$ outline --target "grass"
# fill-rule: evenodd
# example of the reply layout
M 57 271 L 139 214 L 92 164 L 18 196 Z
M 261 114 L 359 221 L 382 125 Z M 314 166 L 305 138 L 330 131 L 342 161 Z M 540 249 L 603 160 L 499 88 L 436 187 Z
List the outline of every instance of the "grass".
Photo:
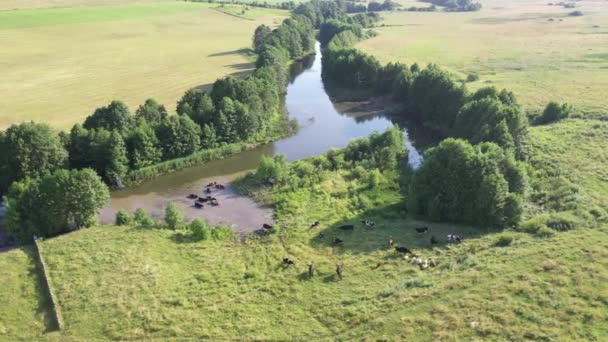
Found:
M 589 1 L 577 2 L 575 7 L 586 14 L 581 17 L 567 17 L 569 10 L 558 6 L 548 6 L 546 1 L 532 0 L 507 1 L 501 0 L 484 1 L 482 11 L 467 13 L 427 13 L 403 12 L 383 13 L 385 27 L 376 28 L 380 36 L 359 43 L 357 47 L 378 57 L 384 62 L 399 61 L 409 64 L 416 62 L 420 64 L 435 63 L 454 72 L 464 81 L 468 74 L 478 74 L 480 79 L 467 85 L 472 89 L 492 85 L 514 91 L 518 99 L 527 109 L 534 110 L 542 108 L 551 100 L 572 103 L 577 111 L 588 117 L 608 117 L 608 109 L 604 100 L 608 95 L 608 10 L 603 1 Z
M 254 67 L 249 48 L 254 27 L 262 23 L 273 25 L 288 12 L 257 9 L 251 20 L 245 20 L 213 10 L 209 4 L 178 2 L 143 3 L 132 3 L 118 5 L 0 11 L 0 46 L 4 47 L 0 59 L 2 74 L 0 89 L 4 99 L 0 104 L 0 130 L 14 123 L 30 120 L 49 123 L 57 128 L 66 129 L 76 122 L 80 122 L 96 108 L 116 99 L 124 100 L 133 110 L 147 98 L 154 97 L 173 111 L 177 100 L 191 87 L 207 87 L 218 78 L 228 75 L 240 75 L 250 72 Z
M 43 241 L 43 249 L 67 328 L 60 334 L 31 333 L 34 338 L 51 340 L 136 339 L 284 340 L 288 339 L 343 340 L 377 339 L 398 340 L 603 340 L 607 338 L 608 300 L 608 227 L 601 221 L 581 226 L 574 230 L 546 235 L 529 234 L 516 231 L 501 232 L 457 225 L 420 222 L 408 219 L 403 211 L 403 198 L 391 180 L 372 190 L 352 171 L 326 172 L 319 182 L 298 188 L 256 189 L 246 182 L 239 184 L 244 191 L 252 191 L 275 207 L 277 233 L 266 237 L 236 237 L 230 240 L 193 242 L 180 238 L 181 232 L 120 227 L 98 227 Z M 606 141 L 603 135 L 590 133 L 604 132 L 604 123 L 579 120 L 569 120 L 553 125 L 533 127 L 533 138 L 553 136 L 568 140 L 587 134 L 589 140 L 580 145 L 601 145 L 589 150 L 564 142 L 543 141 L 532 144 L 531 153 L 568 168 L 567 164 L 594 159 L 601 165 L 607 165 L 598 155 Z M 422 271 L 386 247 L 389 237 L 424 257 L 434 259 L 439 266 Z M 585 189 L 602 168 L 580 170 L 581 187 Z M 464 240 L 462 244 L 448 245 L 444 236 L 449 233 L 459 234 Z M 307 264 L 313 261 L 318 271 L 313 279 L 307 279 Z M 12 277 L 7 283 L 10 289 L 30 280 Z M 344 279 L 339 281 L 334 272 L 337 263 L 344 265 Z M 336 227 L 351 223 L 358 224 L 354 232 L 344 232 Z M 284 256 L 295 260 L 296 266 L 287 268 L 280 263 Z M 366 228 L 357 222 L 368 218 L 376 222 L 375 228 Z M 580 192 L 592 202 L 599 189 Z M 418 234 L 413 227 L 428 225 L 430 233 Z M 344 239 L 343 246 L 333 247 L 330 243 L 336 236 Z M 436 236 L 441 243 L 430 246 L 430 235 Z M 19 308 L 10 302 L 6 310 L 11 314 Z M 309 224 L 321 220 L 321 227 L 310 229 Z

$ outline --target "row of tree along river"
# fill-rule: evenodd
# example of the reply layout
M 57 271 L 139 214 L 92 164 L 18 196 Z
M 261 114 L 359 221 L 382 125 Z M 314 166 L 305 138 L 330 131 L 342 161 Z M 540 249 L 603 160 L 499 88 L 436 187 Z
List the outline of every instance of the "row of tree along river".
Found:
M 113 223 L 116 211 L 122 209 L 133 211 L 138 208 L 143 208 L 153 216 L 159 218 L 163 216 L 166 204 L 171 200 L 183 209 L 188 219 L 202 217 L 212 224 L 224 223 L 239 231 L 249 231 L 257 229 L 265 222 L 271 221 L 271 211 L 258 207 L 251 199 L 237 195 L 228 183 L 239 175 L 256 168 L 262 157 L 283 154 L 291 161 L 324 153 L 335 147 L 345 147 L 351 139 L 367 136 L 374 131 L 382 131 L 393 124 L 385 111 L 385 107 L 381 101 L 345 101 L 334 103 L 326 91 L 321 75 L 322 61 L 322 52 L 317 42 L 316 53 L 294 64 L 292 76 L 285 98 L 285 108 L 290 118 L 298 121 L 300 128 L 295 135 L 224 159 L 210 162 L 156 178 L 133 187 L 113 192 L 110 204 L 101 211 L 101 223 Z M 227 185 L 225 189 L 214 189 L 212 194 L 220 205 L 198 209 L 187 195 L 193 193 L 203 196 L 205 185 L 214 181 Z M 403 131 L 409 153 L 409 163 L 415 167 L 420 163 L 421 157 L 410 141 L 407 131 Z

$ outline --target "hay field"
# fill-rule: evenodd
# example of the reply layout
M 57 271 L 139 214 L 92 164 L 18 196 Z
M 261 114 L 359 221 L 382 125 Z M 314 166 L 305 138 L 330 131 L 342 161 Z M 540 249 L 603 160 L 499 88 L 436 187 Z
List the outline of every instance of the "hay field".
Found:
M 480 77 L 479 81 L 468 84 L 473 89 L 488 85 L 513 89 L 521 103 L 530 109 L 541 107 L 551 100 L 564 101 L 574 104 L 578 111 L 594 117 L 608 115 L 608 7 L 605 1 L 588 0 L 576 2 L 576 9 L 566 9 L 560 6 L 549 6 L 545 0 L 519 0 L 515 1 L 490 0 L 482 1 L 482 11 L 470 13 L 432 13 L 398 12 L 383 14 L 385 27 L 378 28 L 379 36 L 359 43 L 357 47 L 375 55 L 384 62 L 401 61 L 410 64 L 417 62 L 422 65 L 436 63 L 458 74 L 464 79 L 470 73 L 477 73 Z M 581 10 L 585 15 L 578 17 L 567 16 L 573 10 Z
M 249 72 L 254 66 L 248 52 L 253 32 L 257 25 L 278 23 L 287 12 L 272 10 L 264 11 L 258 10 L 247 20 L 220 12 L 206 4 L 178 2 L 156 3 L 0 11 L 0 46 L 4 47 L 0 59 L 0 93 L 4 97 L 0 104 L 0 130 L 13 123 L 31 120 L 48 123 L 60 129 L 66 129 L 76 122 L 80 122 L 96 108 L 114 99 L 122 99 L 133 109 L 147 98 L 154 97 L 173 111 L 176 102 L 187 89 L 196 86 L 205 86 L 224 76 Z

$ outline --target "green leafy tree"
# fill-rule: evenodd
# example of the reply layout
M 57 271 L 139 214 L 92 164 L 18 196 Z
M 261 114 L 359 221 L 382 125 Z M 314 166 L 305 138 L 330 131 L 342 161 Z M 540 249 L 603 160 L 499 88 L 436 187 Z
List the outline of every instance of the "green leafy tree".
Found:
M 51 129 L 48 125 L 30 122 L 17 125 L 13 125 L 4 132 L 0 133 L 0 195 L 6 192 L 11 184 L 16 181 L 29 177 L 35 178 L 48 174 L 53 171 L 66 166 L 67 162 L 68 154 L 59 138 Z
M 272 31 L 271 28 L 266 25 L 261 25 L 256 28 L 253 38 L 253 43 L 252 45 L 254 50 L 258 53 L 259 53 L 263 46 L 267 37 L 271 34 Z
M 144 104 L 140 105 L 136 111 L 136 119 L 139 121 L 145 121 L 150 125 L 154 126 L 159 124 L 163 118 L 167 117 L 167 111 L 164 105 L 160 104 L 154 99 L 151 98 L 146 100 Z
M 133 220 L 130 214 L 126 211 L 121 209 L 116 214 L 115 224 L 118 226 L 123 226 L 131 224 Z
M 566 103 L 561 104 L 561 105 L 554 101 L 548 103 L 542 114 L 538 120 L 538 124 L 545 124 L 559 121 L 568 118 L 572 110 L 572 106 Z
M 186 156 L 192 154 L 200 148 L 200 136 L 201 134 L 200 127 L 187 116 L 183 115 L 172 115 L 163 120 L 156 130 L 156 134 L 158 138 L 163 151 L 163 159 L 171 159 Z
M 91 226 L 95 222 L 100 210 L 109 200 L 109 192 L 107 187 L 93 170 L 85 169 L 81 170 L 58 170 L 53 173 L 34 180 L 27 179 L 13 184 L 7 197 L 7 226 L 12 235 L 23 241 L 30 241 L 33 235 L 44 236 L 52 236 L 68 230 Z
M 165 221 L 169 228 L 174 230 L 180 228 L 184 225 L 184 215 L 182 211 L 178 209 L 174 202 L 169 202 L 165 209 Z
M 202 220 L 198 218 L 196 218 L 189 224 L 189 228 L 192 234 L 193 238 L 199 241 L 202 240 L 208 240 L 211 236 L 211 228 Z
M 118 130 L 122 134 L 127 134 L 133 123 L 133 118 L 129 111 L 127 106 L 122 101 L 113 101 L 107 106 L 101 107 L 96 109 L 93 114 L 86 118 L 83 127 L 87 129 L 104 129 L 110 131 Z
M 129 163 L 131 169 L 137 169 L 155 164 L 162 160 L 162 152 L 159 146 L 160 144 L 152 127 L 151 127 L 144 122 L 138 125 L 135 129 L 131 131 L 127 139 L 126 144 Z

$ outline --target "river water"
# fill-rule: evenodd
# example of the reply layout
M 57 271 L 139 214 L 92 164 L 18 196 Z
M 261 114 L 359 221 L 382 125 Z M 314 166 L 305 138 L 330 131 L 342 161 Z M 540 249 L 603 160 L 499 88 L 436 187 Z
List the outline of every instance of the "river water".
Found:
M 159 177 L 130 188 L 112 192 L 110 204 L 102 210 L 100 217 L 101 223 L 113 223 L 116 211 L 121 208 L 131 212 L 138 208 L 143 208 L 155 218 L 163 218 L 164 208 L 169 201 L 175 202 L 184 212 L 188 219 L 200 217 L 212 224 L 225 224 L 238 231 L 252 231 L 258 229 L 263 223 L 272 222 L 272 212 L 268 209 L 259 207 L 253 200 L 239 195 L 230 187 L 229 182 L 239 176 L 256 168 L 262 157 L 283 154 L 291 161 L 321 154 L 335 147 L 345 147 L 351 139 L 366 136 L 375 131 L 383 131 L 393 124 L 385 115 L 381 104 L 365 101 L 333 103 L 326 91 L 321 76 L 321 50 L 317 42 L 316 54 L 305 59 L 294 66 L 294 72 L 285 97 L 285 108 L 290 118 L 297 120 L 300 127 L 296 135 L 223 159 L 192 167 Z M 221 204 L 216 207 L 205 206 L 202 210 L 193 207 L 193 201 L 185 197 L 191 193 L 201 195 L 205 185 L 213 180 L 227 185 L 227 189 L 214 191 L 212 195 Z M 418 151 L 413 147 L 405 129 L 404 136 L 409 153 L 409 162 L 414 168 L 420 163 L 421 157 Z

